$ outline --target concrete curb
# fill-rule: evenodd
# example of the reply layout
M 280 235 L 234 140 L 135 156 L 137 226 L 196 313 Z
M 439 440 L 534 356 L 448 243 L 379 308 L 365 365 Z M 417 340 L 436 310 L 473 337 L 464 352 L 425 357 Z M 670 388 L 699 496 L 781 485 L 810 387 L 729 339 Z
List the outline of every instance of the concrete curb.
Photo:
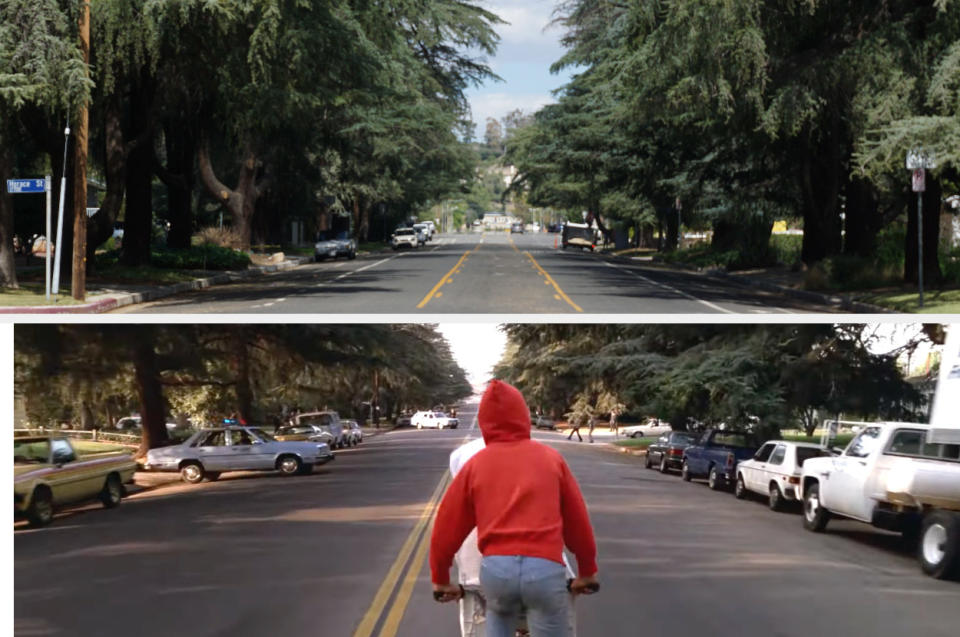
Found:
M 799 300 L 834 306 L 847 312 L 874 314 L 899 313 L 894 310 L 854 300 L 849 295 L 835 294 L 830 294 L 792 288 L 749 277 L 738 276 L 717 268 L 704 269 L 686 264 L 668 264 L 660 262 L 651 262 L 643 261 L 644 264 L 661 269 L 692 272 L 734 283 L 746 287 L 751 287 L 793 298 Z M 638 263 L 630 257 L 624 257 L 613 255 L 605 255 L 609 258 L 623 262 Z
M 229 271 L 207 277 L 166 286 L 161 286 L 141 292 L 123 293 L 86 304 L 56 307 L 46 306 L 0 307 L 0 314 L 20 314 L 101 313 L 122 307 L 146 302 L 185 292 L 209 287 L 220 284 L 235 282 L 257 277 L 269 273 L 289 270 L 312 261 L 312 257 L 296 256 L 274 265 L 256 266 L 243 271 Z

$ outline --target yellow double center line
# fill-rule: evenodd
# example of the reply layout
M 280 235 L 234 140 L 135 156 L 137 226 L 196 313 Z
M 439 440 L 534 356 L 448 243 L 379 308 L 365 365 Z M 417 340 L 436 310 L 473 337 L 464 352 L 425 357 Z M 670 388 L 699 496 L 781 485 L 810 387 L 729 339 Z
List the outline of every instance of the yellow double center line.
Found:
M 555 296 L 558 300 L 563 300 L 578 312 L 583 312 L 582 308 L 572 301 L 569 297 L 560 287 L 556 282 L 539 264 L 529 251 L 523 251 L 522 254 L 526 256 L 531 262 L 533 266 L 545 280 L 545 284 L 552 285 L 557 293 Z M 510 244 L 517 253 L 522 253 L 510 237 Z
M 352 637 L 371 637 L 380 618 L 415 547 L 416 553 L 408 568 L 399 590 L 378 634 L 378 637 L 393 637 L 397 632 L 405 610 L 410 598 L 419 573 L 423 566 L 429 548 L 432 524 L 434 513 L 449 481 L 449 471 L 445 471 L 412 531 L 402 546 L 396 559 L 378 590 L 371 605 Z
M 441 287 L 446 284 L 452 283 L 452 277 L 459 269 L 470 254 L 479 250 L 486 236 L 481 234 L 481 238 L 475 248 L 466 251 L 460 258 L 454 267 L 450 269 L 421 301 L 416 307 L 421 309 L 434 298 L 442 296 Z

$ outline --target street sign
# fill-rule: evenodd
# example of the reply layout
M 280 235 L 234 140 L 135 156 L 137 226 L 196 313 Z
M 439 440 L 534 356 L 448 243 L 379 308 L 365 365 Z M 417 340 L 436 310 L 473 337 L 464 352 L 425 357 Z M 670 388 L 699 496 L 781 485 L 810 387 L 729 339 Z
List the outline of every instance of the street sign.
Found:
M 7 179 L 7 191 L 12 194 L 33 193 L 39 193 L 46 192 L 46 179 Z
M 925 170 L 921 168 L 913 171 L 912 176 L 912 191 L 920 193 L 925 192 Z

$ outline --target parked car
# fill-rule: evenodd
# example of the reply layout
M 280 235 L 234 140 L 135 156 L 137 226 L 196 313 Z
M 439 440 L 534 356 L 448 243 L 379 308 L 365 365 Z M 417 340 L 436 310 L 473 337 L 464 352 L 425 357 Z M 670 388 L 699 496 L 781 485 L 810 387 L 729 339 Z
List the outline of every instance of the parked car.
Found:
M 391 246 L 394 251 L 404 247 L 411 248 L 418 248 L 420 244 L 417 232 L 412 228 L 398 228 L 393 234 L 391 238 Z
M 335 258 L 342 256 L 352 259 L 356 258 L 357 246 L 356 241 L 348 236 L 350 235 L 345 231 L 335 233 L 331 231 L 320 231 L 315 242 L 315 261 L 321 261 L 328 258 Z
M 345 438 L 347 446 L 355 446 L 361 443 L 363 438 L 363 432 L 357 421 L 348 419 L 341 421 L 344 429 Z
M 653 444 L 648 447 L 645 463 L 647 469 L 657 466 L 661 473 L 666 473 L 672 469 L 680 470 L 683 462 L 683 451 L 697 440 L 697 434 L 680 431 L 672 431 L 661 435 Z
M 432 234 L 429 226 L 425 223 L 417 223 L 412 226 L 414 230 L 416 230 L 418 234 L 421 238 L 421 245 L 431 240 Z
M 128 417 L 120 418 L 115 425 L 115 427 L 118 431 L 128 433 L 135 433 L 141 430 L 142 426 L 142 420 L 140 416 L 132 416 Z
M 522 222 L 518 222 L 511 224 L 510 231 L 511 234 L 516 233 L 524 234 L 524 225 Z
M 97 499 L 107 508 L 117 507 L 125 493 L 124 484 L 132 481 L 136 465 L 131 456 L 124 453 L 99 454 L 88 459 L 79 459 L 68 438 L 46 437 L 14 437 L 13 446 L 14 474 L 14 517 L 25 517 L 32 526 L 44 526 L 52 521 L 55 510 L 66 505 Z
M 307 424 L 317 425 L 322 429 L 328 431 L 333 437 L 333 444 L 331 448 L 343 448 L 346 444 L 343 425 L 338 413 L 334 411 L 327 410 L 325 411 L 301 413 L 293 418 L 293 423 L 298 425 Z
M 287 425 L 278 427 L 274 436 L 278 441 L 307 441 L 324 443 L 328 445 L 331 449 L 335 447 L 335 436 L 329 431 L 317 425 L 311 424 L 301 424 L 297 425 Z
M 714 490 L 725 488 L 734 478 L 737 465 L 740 461 L 751 458 L 758 450 L 760 445 L 752 433 L 733 430 L 708 429 L 695 444 L 688 446 L 683 452 L 681 469 L 682 479 L 687 482 L 694 478 L 706 477 L 710 488 Z
M 816 444 L 776 440 L 766 442 L 751 459 L 740 462 L 737 467 L 734 495 L 742 500 L 750 491 L 767 496 L 770 509 L 777 511 L 782 510 L 786 502 L 799 500 L 801 471 L 803 464 L 812 458 L 832 456 L 829 451 Z
M 960 577 L 960 445 L 926 442 L 931 425 L 911 423 L 878 423 L 863 428 L 839 456 L 809 459 L 803 464 L 800 484 L 803 503 L 803 526 L 810 531 L 823 532 L 832 516 L 837 515 L 868 523 L 876 527 L 919 537 L 918 558 L 923 572 L 936 578 Z
M 408 414 L 402 414 L 398 416 L 395 423 L 397 427 L 412 426 L 412 415 Z
M 622 435 L 634 438 L 641 438 L 647 436 L 658 436 L 671 430 L 670 425 L 655 418 L 649 418 L 643 424 L 618 427 L 618 432 Z
M 428 220 L 423 222 L 427 227 L 429 235 L 429 239 L 431 240 L 437 232 L 434 221 L 432 220 Z
M 436 428 L 440 429 L 449 428 L 457 428 L 459 424 L 459 420 L 455 418 L 449 417 L 443 412 L 439 411 L 417 411 L 411 419 L 411 424 L 418 429 L 427 428 Z
M 307 474 L 311 472 L 314 465 L 329 462 L 335 458 L 327 443 L 282 441 L 277 440 L 258 427 L 228 426 L 201 430 L 179 445 L 149 450 L 143 466 L 146 471 L 178 471 L 183 481 L 190 483 L 200 483 L 203 479 L 216 480 L 222 472 L 244 470 L 278 471 L 284 475 Z
M 531 424 L 537 429 L 556 430 L 556 426 L 553 420 L 543 415 L 531 414 Z

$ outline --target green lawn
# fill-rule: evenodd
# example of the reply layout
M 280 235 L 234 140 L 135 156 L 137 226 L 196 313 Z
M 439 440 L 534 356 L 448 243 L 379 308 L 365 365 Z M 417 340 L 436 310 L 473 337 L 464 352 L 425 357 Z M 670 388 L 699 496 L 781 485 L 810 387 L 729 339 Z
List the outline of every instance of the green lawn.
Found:
M 70 296 L 69 288 L 61 287 L 60 294 L 49 301 L 45 298 L 45 283 L 25 283 L 21 281 L 19 289 L 11 289 L 3 288 L 0 292 L 0 306 L 17 306 L 21 307 L 40 306 L 54 306 L 75 305 L 81 303 Z
M 626 438 L 614 441 L 612 444 L 615 446 L 634 449 L 644 449 L 657 440 L 657 437 L 644 437 L 642 438 Z
M 919 297 L 916 290 L 908 292 L 898 291 L 867 295 L 859 298 L 859 300 L 889 308 L 903 313 L 960 313 L 960 289 L 952 289 L 948 290 L 927 290 L 924 295 L 924 308 L 918 306 Z
M 103 453 L 128 452 L 132 452 L 133 448 L 115 443 L 72 439 L 71 444 L 78 455 L 89 455 Z

